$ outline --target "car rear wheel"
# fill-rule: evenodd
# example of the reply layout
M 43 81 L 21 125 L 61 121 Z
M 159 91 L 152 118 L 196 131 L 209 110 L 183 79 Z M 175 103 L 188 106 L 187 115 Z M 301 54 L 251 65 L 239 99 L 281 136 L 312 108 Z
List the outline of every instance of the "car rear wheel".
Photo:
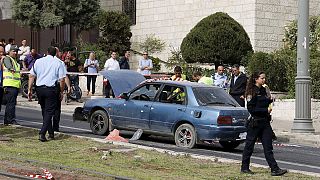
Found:
M 109 132 L 108 126 L 109 124 L 109 120 L 108 116 L 106 112 L 102 110 L 96 110 L 98 111 L 94 111 L 90 117 L 90 127 L 93 133 L 97 135 L 107 135 Z
M 189 124 L 182 124 L 176 129 L 175 134 L 175 142 L 177 146 L 187 148 L 193 148 L 195 146 L 196 142 L 196 135 L 195 130 L 193 126 Z
M 239 141 L 219 141 L 219 142 L 224 149 L 228 150 L 232 150 L 239 146 L 241 142 Z

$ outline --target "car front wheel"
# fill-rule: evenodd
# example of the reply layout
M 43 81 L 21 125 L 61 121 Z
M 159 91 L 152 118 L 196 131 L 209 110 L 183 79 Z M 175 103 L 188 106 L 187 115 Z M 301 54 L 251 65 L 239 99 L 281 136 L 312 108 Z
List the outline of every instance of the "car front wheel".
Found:
M 100 135 L 107 135 L 109 132 L 108 126 L 109 124 L 109 120 L 108 116 L 106 112 L 102 110 L 95 110 L 90 117 L 90 127 L 93 133 L 93 134 Z
M 240 145 L 240 141 L 219 141 L 220 145 L 225 149 L 228 150 L 232 150 L 239 146 Z
M 177 146 L 187 148 L 193 148 L 195 146 L 196 142 L 196 135 L 195 130 L 193 126 L 189 124 L 182 124 L 176 129 L 175 134 L 175 142 Z

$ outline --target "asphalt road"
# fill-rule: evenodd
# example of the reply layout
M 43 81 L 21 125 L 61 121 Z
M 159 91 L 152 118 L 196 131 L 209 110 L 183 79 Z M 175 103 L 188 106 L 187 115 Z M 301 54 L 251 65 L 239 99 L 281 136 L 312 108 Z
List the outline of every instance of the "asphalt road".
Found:
M 274 155 L 280 167 L 288 169 L 297 170 L 315 173 L 320 173 L 320 149 L 318 148 L 311 147 L 300 145 L 287 144 L 279 142 L 274 142 Z M 132 143 L 165 149 L 202 155 L 219 157 L 237 160 L 241 160 L 243 144 L 236 149 L 230 152 L 226 152 L 218 145 L 201 145 L 193 149 L 187 149 L 175 147 L 173 139 L 168 138 L 152 136 L 132 142 Z M 92 134 L 87 122 L 73 122 L 71 115 L 63 114 L 61 115 L 60 131 L 66 133 L 83 136 L 99 138 L 105 138 L 105 137 Z M 27 108 L 21 108 L 17 107 L 17 121 L 23 126 L 38 128 L 40 128 L 42 124 L 41 112 L 38 110 Z M 264 156 L 262 145 L 258 143 L 256 144 L 254 153 L 250 162 L 263 165 L 267 165 Z M 130 138 L 133 133 L 131 132 L 121 132 L 125 138 Z M 0 123 L 3 123 L 3 111 L 0 114 Z

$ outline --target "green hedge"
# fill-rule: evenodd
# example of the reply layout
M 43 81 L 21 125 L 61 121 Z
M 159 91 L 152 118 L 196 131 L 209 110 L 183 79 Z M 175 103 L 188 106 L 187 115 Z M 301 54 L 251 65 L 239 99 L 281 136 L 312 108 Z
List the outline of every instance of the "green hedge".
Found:
M 291 50 L 287 48 L 270 53 L 257 52 L 252 54 L 252 55 L 248 60 L 247 66 L 246 68 L 249 74 L 256 70 L 261 70 L 265 72 L 267 77 L 267 83 L 272 91 L 277 91 L 288 92 L 289 98 L 295 98 L 295 82 L 297 67 L 296 61 L 297 57 L 296 54 L 297 54 L 296 50 Z M 310 65 L 311 87 L 311 97 L 316 99 L 320 99 L 320 67 L 320 51 L 313 49 L 310 53 Z

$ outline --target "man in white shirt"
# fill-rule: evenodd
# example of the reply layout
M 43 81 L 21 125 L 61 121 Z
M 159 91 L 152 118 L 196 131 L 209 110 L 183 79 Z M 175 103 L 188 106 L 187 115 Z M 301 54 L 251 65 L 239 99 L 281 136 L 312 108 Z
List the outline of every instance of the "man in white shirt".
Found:
M 119 62 L 116 60 L 117 53 L 113 51 L 112 50 L 111 58 L 106 61 L 104 66 L 104 70 L 120 70 Z
M 118 61 L 116 59 L 117 53 L 114 51 L 112 51 L 111 58 L 106 61 L 104 66 L 104 70 L 120 70 L 120 67 Z M 105 92 L 106 98 L 110 98 L 111 94 L 112 96 L 113 94 L 112 88 L 109 82 L 107 80 L 107 84 L 105 86 Z
M 5 47 L 5 52 L 8 53 L 10 51 L 11 45 L 15 44 L 15 40 L 13 38 L 9 38 L 8 42 L 9 41 L 8 43 Z
M 21 43 L 23 45 L 19 47 L 19 49 L 18 54 L 20 55 L 19 59 L 20 61 L 24 61 L 25 57 L 29 54 L 30 54 L 30 48 L 31 47 L 27 46 L 27 42 L 24 38 Z

